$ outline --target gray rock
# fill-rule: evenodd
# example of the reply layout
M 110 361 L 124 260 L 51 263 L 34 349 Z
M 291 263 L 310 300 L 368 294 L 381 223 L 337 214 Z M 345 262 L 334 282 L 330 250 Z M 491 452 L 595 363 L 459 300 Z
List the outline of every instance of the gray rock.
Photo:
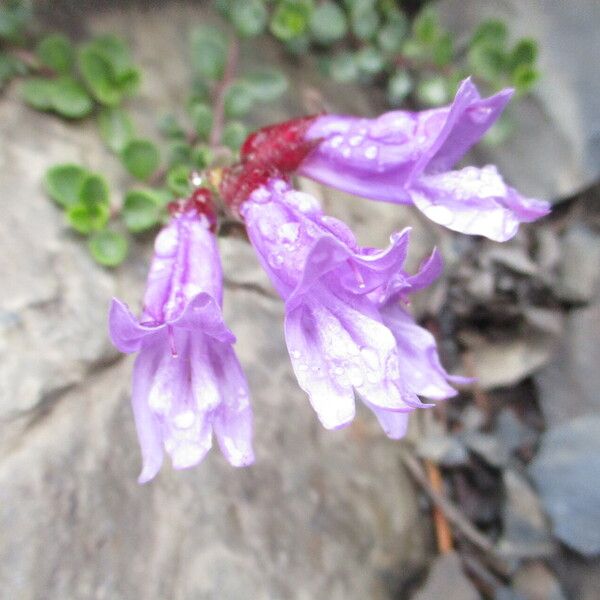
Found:
M 441 597 L 447 600 L 479 600 L 480 596 L 475 587 L 463 572 L 460 557 L 456 552 L 451 552 L 437 557 L 432 566 L 427 579 L 422 589 L 413 596 L 412 600 L 440 600 Z
M 600 411 L 600 370 L 598 366 L 600 362 L 600 304 L 585 308 L 573 310 L 568 314 L 559 349 L 549 364 L 539 371 L 534 377 L 539 391 L 541 406 L 548 425 L 553 426 L 567 422 L 574 417 L 596 414 Z
M 600 416 L 578 417 L 567 423 L 548 430 L 543 436 L 540 451 L 530 465 L 529 472 L 539 490 L 544 508 L 551 519 L 554 533 L 560 540 L 578 552 L 586 556 L 600 555 L 600 529 L 598 525 L 600 518 Z
M 137 308 L 151 251 L 149 242 L 135 242 L 131 259 L 114 273 L 93 264 L 82 240 L 68 232 L 59 210 L 46 197 L 39 184 L 47 166 L 71 160 L 108 174 L 115 201 L 131 183 L 116 160 L 104 151 L 93 122 L 75 126 L 25 108 L 14 87 L 0 101 L 0 194 L 4 200 L 0 231 L 0 271 L 4 289 L 0 317 L 0 596 L 25 600 L 132 600 L 252 599 L 387 598 L 399 580 L 423 563 L 427 538 L 410 481 L 400 466 L 398 443 L 387 440 L 371 416 L 361 412 L 352 428 L 335 433 L 323 430 L 294 380 L 283 342 L 281 301 L 275 300 L 247 245 L 237 240 L 221 239 L 227 282 L 225 311 L 228 323 L 238 336 L 238 351 L 254 392 L 256 465 L 243 471 L 230 468 L 216 450 L 197 469 L 174 473 L 167 465 L 153 483 L 142 488 L 134 482 L 141 462 L 129 402 L 130 360 L 123 360 L 109 343 L 106 324 L 108 301 L 115 294 Z M 129 39 L 145 72 L 141 95 L 131 106 L 141 134 L 153 135 L 154 116 L 181 105 L 188 83 L 184 55 L 188 28 L 204 21 L 207 14 L 196 6 L 179 3 L 146 12 L 130 7 L 89 19 L 92 30 L 115 33 Z M 375 240 L 388 238 L 368 205 L 354 207 L 352 223 Z M 294 113 L 293 105 L 274 108 L 273 119 Z M 347 101 L 369 103 L 366 95 L 356 91 Z M 304 85 L 303 74 L 291 73 L 298 89 Z M 266 46 L 263 53 L 278 56 L 274 46 Z M 251 59 L 259 62 L 265 58 L 259 50 Z
M 520 568 L 513 580 L 513 584 L 516 592 L 520 594 L 525 600 L 567 600 L 559 583 L 553 573 L 541 562 L 532 562 Z
M 583 303 L 591 301 L 598 292 L 600 277 L 600 270 L 598 266 L 600 262 L 600 236 L 595 232 L 581 224 L 575 224 L 568 229 L 563 239 L 562 248 L 562 261 L 559 279 L 557 283 L 557 294 L 564 300 Z
M 503 526 L 503 534 L 497 548 L 500 552 L 512 558 L 528 558 L 551 555 L 554 549 L 550 532 L 549 524 L 541 506 L 539 498 L 526 479 L 513 469 L 506 469 L 503 473 L 503 480 L 505 492 L 505 501 L 502 512 Z

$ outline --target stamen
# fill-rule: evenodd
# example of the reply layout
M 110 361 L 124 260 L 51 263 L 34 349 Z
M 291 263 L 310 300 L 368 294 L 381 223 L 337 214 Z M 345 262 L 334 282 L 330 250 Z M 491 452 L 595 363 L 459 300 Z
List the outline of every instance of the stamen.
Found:
M 171 354 L 173 358 L 177 358 L 178 356 L 175 340 L 173 328 L 171 325 L 167 325 L 167 333 L 168 335 Z

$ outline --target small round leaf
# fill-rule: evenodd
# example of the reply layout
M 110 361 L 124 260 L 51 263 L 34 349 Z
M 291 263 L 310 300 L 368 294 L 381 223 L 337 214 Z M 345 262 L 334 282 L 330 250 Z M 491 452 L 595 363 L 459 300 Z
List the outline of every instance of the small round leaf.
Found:
M 247 114 L 251 109 L 254 103 L 254 98 L 252 92 L 252 88 L 241 79 L 232 83 L 227 89 L 225 93 L 224 103 L 225 115 L 231 118 L 238 118 Z
M 79 192 L 79 202 L 90 204 L 103 204 L 107 206 L 109 205 L 109 189 L 106 180 L 100 175 L 91 173 L 86 176 Z
M 192 191 L 190 183 L 190 168 L 184 165 L 178 165 L 173 168 L 167 173 L 166 182 L 169 190 L 178 197 L 187 197 Z
M 285 93 L 288 87 L 288 81 L 285 75 L 277 69 L 266 68 L 251 73 L 245 76 L 244 80 L 250 89 L 252 95 L 255 100 L 267 102 L 276 100 Z
M 389 78 L 387 86 L 387 92 L 388 102 L 393 106 L 400 106 L 404 100 L 411 91 L 413 86 L 413 82 L 411 77 L 407 71 L 403 70 L 399 70 Z
M 45 175 L 44 182 L 45 189 L 52 199 L 65 208 L 70 206 L 79 202 L 81 190 L 84 182 L 89 173 L 86 169 L 78 165 L 72 164 L 62 164 L 49 168 Z
M 70 73 L 73 67 L 75 56 L 75 52 L 71 43 L 67 37 L 61 34 L 52 34 L 43 38 L 38 45 L 36 49 L 37 55 L 43 64 L 47 66 L 59 74 L 66 74 Z
M 268 13 L 263 0 L 234 0 L 229 15 L 232 23 L 239 35 L 243 37 L 251 37 L 256 36 L 262 33 L 266 26 L 268 18 Z
M 199 102 L 192 105 L 189 110 L 191 118 L 194 124 L 195 129 L 198 135 L 203 139 L 207 139 L 210 134 L 213 124 L 213 111 L 209 105 L 201 102 Z
M 320 44 L 328 45 L 343 38 L 347 34 L 348 26 L 345 12 L 336 4 L 330 0 L 326 0 L 317 6 L 313 12 L 310 19 L 310 30 L 313 37 Z
M 248 133 L 247 129 L 244 124 L 238 121 L 231 121 L 225 125 L 223 132 L 222 140 L 223 144 L 235 151 L 238 150 L 244 141 Z
M 151 141 L 143 139 L 135 139 L 128 142 L 121 152 L 121 158 L 126 168 L 130 174 L 139 179 L 144 180 L 148 178 L 155 172 L 159 165 L 160 157 L 158 149 Z
M 108 230 L 103 230 L 94 234 L 90 239 L 88 243 L 89 251 L 96 262 L 107 267 L 116 267 L 124 261 L 128 252 L 128 242 L 122 235 L 116 232 Z
M 160 222 L 161 210 L 161 202 L 152 190 L 137 189 L 139 190 L 131 190 L 126 194 L 123 206 L 123 219 L 127 228 L 133 232 L 141 232 L 152 228 Z
M 104 141 L 111 150 L 117 153 L 121 151 L 133 137 L 134 133 L 134 128 L 133 123 L 129 115 L 123 109 L 112 107 L 103 107 L 98 115 L 98 123 L 101 136 Z
M 75 119 L 82 118 L 88 115 L 93 109 L 93 101 L 83 87 L 76 81 L 69 77 L 64 77 L 53 82 L 51 90 L 52 107 L 55 112 L 64 117 Z
M 79 202 L 70 206 L 67 210 L 67 219 L 69 223 L 75 230 L 84 235 L 103 229 L 108 221 L 110 213 L 109 208 L 106 204 L 91 203 L 85 202 Z
M 53 80 L 41 78 L 33 78 L 27 80 L 22 86 L 21 91 L 24 101 L 29 105 L 38 110 L 48 110 L 52 109 L 53 101 Z

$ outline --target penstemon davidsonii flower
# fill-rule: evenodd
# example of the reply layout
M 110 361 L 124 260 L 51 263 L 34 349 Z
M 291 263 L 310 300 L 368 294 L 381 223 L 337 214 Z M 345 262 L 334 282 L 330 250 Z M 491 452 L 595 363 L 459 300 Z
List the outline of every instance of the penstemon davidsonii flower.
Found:
M 164 450 L 170 455 L 175 469 L 183 469 L 199 464 L 211 447 L 213 430 L 226 459 L 234 466 L 244 466 L 253 463 L 252 436 L 252 414 L 247 383 L 233 349 L 234 336 L 224 323 L 221 312 L 222 296 L 222 271 L 213 229 L 214 219 L 209 192 L 199 188 L 190 200 L 173 204 L 171 222 L 156 236 L 154 257 L 149 273 L 142 314 L 138 322 L 121 301 L 113 300 L 109 320 L 111 338 L 117 349 L 127 353 L 137 352 L 133 376 L 132 404 L 143 460 L 143 468 L 139 478 L 140 484 L 151 480 L 161 467 Z
M 521 222 L 531 222 L 549 213 L 550 209 L 548 202 L 524 197 L 505 183 L 494 166 L 489 165 L 483 168 L 467 167 L 460 170 L 450 170 L 498 119 L 513 93 L 509 88 L 483 100 L 469 78 L 460 85 L 452 105 L 446 107 L 418 112 L 392 111 L 374 119 L 328 114 L 297 120 L 289 130 L 295 132 L 297 146 L 311 149 L 295 164 L 295 172 L 325 184 L 365 198 L 401 204 L 412 204 L 432 221 L 461 233 L 481 235 L 501 242 L 514 237 Z M 273 142 L 259 130 L 245 148 L 245 156 L 252 162 L 252 156 L 272 153 Z

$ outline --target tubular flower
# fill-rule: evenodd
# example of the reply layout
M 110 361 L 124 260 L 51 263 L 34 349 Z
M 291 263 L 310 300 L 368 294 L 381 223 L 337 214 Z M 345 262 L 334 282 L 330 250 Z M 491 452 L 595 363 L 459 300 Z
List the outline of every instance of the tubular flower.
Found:
M 252 417 L 247 383 L 233 349 L 234 336 L 224 323 L 221 311 L 222 297 L 222 272 L 212 225 L 208 191 L 198 189 L 192 199 L 175 205 L 170 223 L 159 234 L 155 242 L 155 252 L 148 278 L 142 315 L 138 321 L 123 303 L 114 298 L 110 309 L 109 326 L 111 339 L 119 350 L 126 353 L 137 352 L 133 375 L 132 404 L 143 461 L 139 483 L 150 481 L 160 469 L 165 449 L 170 456 L 175 469 L 183 469 L 199 464 L 211 447 L 213 430 L 226 459 L 234 466 L 244 466 L 253 462 L 252 437 Z
M 286 132 L 289 141 L 291 131 L 302 138 L 290 141 L 294 146 L 304 148 L 306 155 L 298 158 L 295 170 L 300 174 L 353 194 L 372 199 L 402 204 L 412 204 L 434 222 L 463 233 L 482 235 L 496 241 L 506 241 L 515 235 L 520 222 L 531 222 L 549 213 L 550 208 L 547 202 L 524 197 L 506 184 L 493 165 L 482 168 L 469 167 L 453 171 L 449 170 L 485 133 L 499 117 L 512 95 L 512 90 L 508 89 L 488 98 L 481 98 L 471 79 L 465 79 L 459 88 L 452 104 L 446 107 L 418 112 L 392 111 L 373 119 L 339 115 L 320 115 L 265 129 L 255 135 L 245 149 L 244 158 L 250 160 L 273 153 L 274 144 L 270 137 Z
M 399 438 L 405 433 L 409 411 L 424 406 L 416 394 L 440 398 L 457 393 L 446 384 L 445 388 L 439 382 L 445 375 L 429 338 L 419 340 L 420 347 L 416 350 L 405 333 L 413 334 L 411 327 L 423 332 L 406 313 L 405 332 L 399 325 L 395 330 L 385 322 L 395 317 L 392 310 L 389 315 L 379 309 L 395 300 L 396 291 L 408 292 L 412 278 L 402 270 L 408 247 L 409 230 L 393 235 L 390 246 L 385 250 L 359 247 L 350 229 L 339 220 L 324 215 L 316 199 L 309 195 L 295 190 L 283 179 L 275 178 L 254 190 L 240 209 L 250 240 L 274 286 L 285 302 L 285 338 L 294 371 L 300 385 L 307 394 L 322 424 L 329 429 L 341 428 L 353 420 L 355 413 L 355 391 L 374 413 L 388 437 Z M 431 374 L 438 386 L 415 385 L 405 373 L 416 364 L 426 378 Z

